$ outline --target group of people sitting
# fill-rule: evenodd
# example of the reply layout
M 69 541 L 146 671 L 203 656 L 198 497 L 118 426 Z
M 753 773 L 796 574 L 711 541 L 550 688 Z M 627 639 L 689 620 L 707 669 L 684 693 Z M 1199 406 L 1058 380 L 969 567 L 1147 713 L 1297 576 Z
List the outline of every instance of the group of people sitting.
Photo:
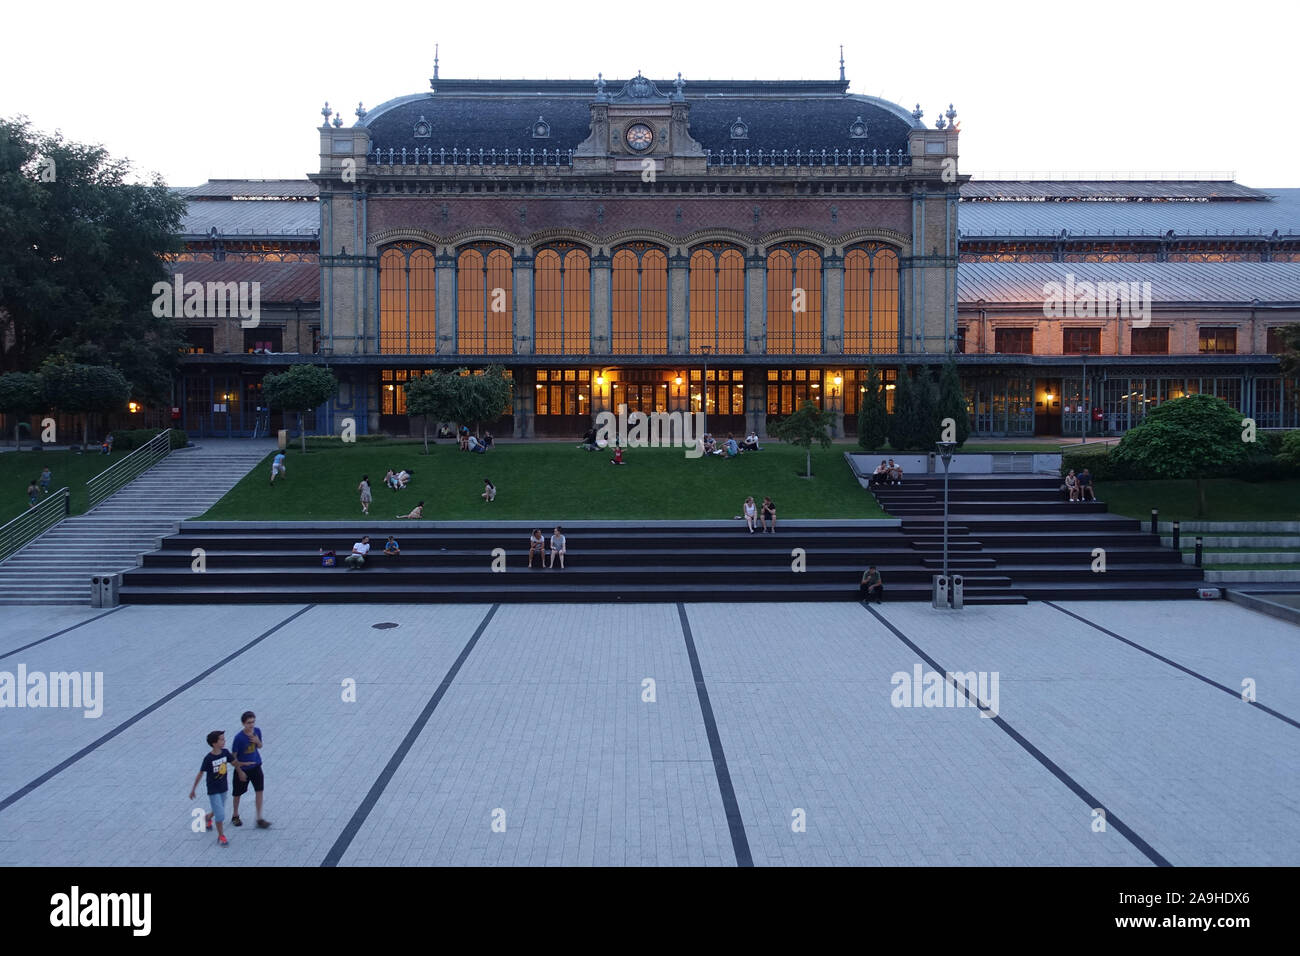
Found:
M 481 439 L 469 432 L 467 427 L 462 426 L 459 437 L 460 450 L 483 454 L 494 447 L 494 437 L 490 431 L 485 431 Z
M 364 567 L 372 549 L 369 536 L 363 536 L 360 541 L 355 542 L 350 553 L 345 559 L 345 564 L 349 570 L 357 570 Z M 400 555 L 400 547 L 394 536 L 389 535 L 382 552 L 385 556 L 394 557 Z M 329 564 L 332 564 L 334 552 L 321 549 L 322 557 L 329 555 Z
M 554 567 L 555 561 L 558 556 L 561 570 L 564 569 L 567 542 L 561 526 L 556 526 L 550 540 L 549 556 L 546 547 L 546 541 L 540 529 L 534 529 L 529 540 L 528 567 L 532 569 L 534 555 L 537 555 L 542 567 Z M 550 564 L 547 562 L 548 555 Z
M 903 468 L 892 459 L 888 459 L 888 463 L 884 460 L 877 466 L 868 482 L 869 487 L 877 487 L 883 485 L 901 485 L 903 474 Z
M 737 442 L 733 435 L 729 434 L 724 441 L 718 442 L 711 434 L 707 433 L 703 436 L 702 444 L 704 455 L 718 455 L 728 458 L 733 458 L 745 451 L 761 451 L 758 436 L 752 431 L 743 442 Z
M 396 492 L 405 489 L 413 477 L 413 471 L 404 468 L 397 472 L 390 468 L 385 475 L 384 482 L 385 486 Z
M 1062 489 L 1067 493 L 1069 502 L 1085 501 L 1089 500 L 1096 501 L 1092 477 L 1088 468 L 1084 468 L 1077 476 L 1074 470 L 1070 469 L 1065 477 Z
M 743 504 L 743 515 L 745 519 L 750 533 L 755 533 L 757 527 L 765 533 L 776 533 L 776 510 L 773 500 L 769 497 L 764 497 L 761 509 L 756 506 L 754 498 L 751 496 L 746 498 Z

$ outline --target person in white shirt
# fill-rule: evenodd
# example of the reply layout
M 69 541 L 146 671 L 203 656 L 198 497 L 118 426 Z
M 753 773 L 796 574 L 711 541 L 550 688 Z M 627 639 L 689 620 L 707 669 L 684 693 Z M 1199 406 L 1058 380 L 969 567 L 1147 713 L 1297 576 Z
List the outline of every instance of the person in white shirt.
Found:
M 369 536 L 363 536 L 362 540 L 353 545 L 351 554 L 347 557 L 345 562 L 350 569 L 358 569 L 364 566 L 365 560 L 371 547 Z
M 754 499 L 751 495 L 745 499 L 743 507 L 744 516 L 751 534 L 755 533 L 757 517 L 757 510 Z
M 553 567 L 557 556 L 559 556 L 560 566 L 563 571 L 565 565 L 564 562 L 566 551 L 566 540 L 564 535 L 560 526 L 556 526 L 550 541 L 551 550 L 549 567 Z
M 760 450 L 759 440 L 756 432 L 751 432 L 746 438 L 742 446 L 743 450 L 750 451 Z

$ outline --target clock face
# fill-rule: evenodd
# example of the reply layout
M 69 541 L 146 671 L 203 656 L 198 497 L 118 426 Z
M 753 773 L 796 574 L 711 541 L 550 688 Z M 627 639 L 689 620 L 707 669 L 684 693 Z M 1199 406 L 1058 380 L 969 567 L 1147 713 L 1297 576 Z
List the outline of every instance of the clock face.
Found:
M 644 124 L 635 124 L 626 129 L 625 139 L 629 147 L 638 151 L 643 151 L 649 148 L 654 140 L 654 134 L 651 128 Z

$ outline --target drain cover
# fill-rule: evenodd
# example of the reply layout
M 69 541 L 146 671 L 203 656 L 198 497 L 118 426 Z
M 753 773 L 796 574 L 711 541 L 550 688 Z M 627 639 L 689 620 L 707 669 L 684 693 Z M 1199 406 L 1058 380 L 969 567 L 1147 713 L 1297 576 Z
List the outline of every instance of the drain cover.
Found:
M 399 625 L 393 622 L 382 622 L 371 625 L 373 629 L 389 629 L 398 627 Z

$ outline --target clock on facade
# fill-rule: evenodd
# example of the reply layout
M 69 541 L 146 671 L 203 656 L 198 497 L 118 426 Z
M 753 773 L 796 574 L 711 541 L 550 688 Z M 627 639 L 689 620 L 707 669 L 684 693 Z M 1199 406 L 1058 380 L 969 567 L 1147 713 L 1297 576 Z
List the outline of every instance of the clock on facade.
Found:
M 654 140 L 654 133 L 650 127 L 639 122 L 627 128 L 625 135 L 625 140 L 630 148 L 637 151 L 644 151 L 652 145 Z

